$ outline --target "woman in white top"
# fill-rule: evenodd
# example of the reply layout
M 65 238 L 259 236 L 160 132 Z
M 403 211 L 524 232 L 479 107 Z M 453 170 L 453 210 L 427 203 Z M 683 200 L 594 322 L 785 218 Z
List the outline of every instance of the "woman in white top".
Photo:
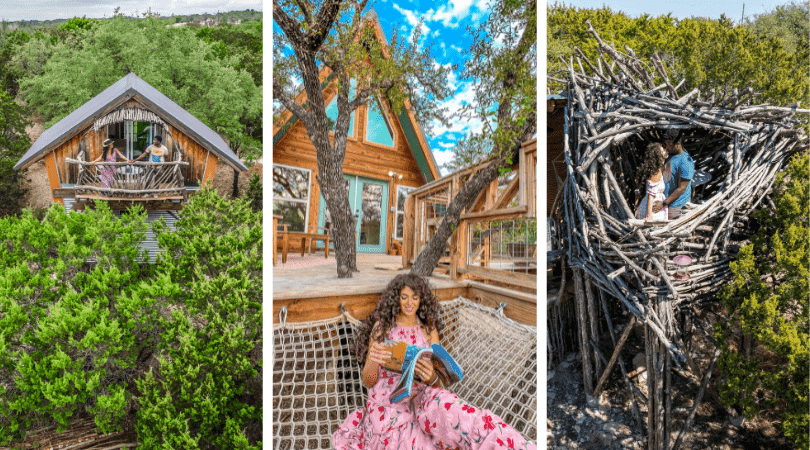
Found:
M 639 170 L 637 178 L 637 186 L 644 182 L 645 190 L 645 194 L 639 206 L 636 214 L 636 218 L 652 221 L 664 221 L 668 220 L 668 211 L 666 206 L 654 214 L 652 210 L 654 201 L 663 201 L 666 197 L 666 187 L 667 181 L 664 176 L 666 157 L 666 151 L 660 143 L 652 143 L 647 146 L 645 153 L 644 160 Z

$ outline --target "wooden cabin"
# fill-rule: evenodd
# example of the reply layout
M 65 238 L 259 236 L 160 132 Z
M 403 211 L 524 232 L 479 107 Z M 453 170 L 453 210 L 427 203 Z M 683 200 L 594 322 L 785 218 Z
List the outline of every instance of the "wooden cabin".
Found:
M 219 161 L 246 173 L 247 168 L 219 135 L 167 97 L 133 73 L 129 73 L 118 81 L 45 131 L 17 163 L 15 169 L 23 169 L 40 160 L 44 160 L 54 201 L 61 203 L 69 210 L 80 210 L 97 198 L 107 200 L 112 210 L 123 210 L 135 204 L 141 204 L 148 210 L 156 212 L 181 209 L 190 192 L 211 181 Z M 115 146 L 129 159 L 137 158 L 152 142 L 154 136 L 162 136 L 164 145 L 169 151 L 162 162 L 151 162 L 144 158 L 138 162 L 94 162 L 102 153 L 102 143 L 107 139 L 112 139 Z
M 350 204 L 357 213 L 357 251 L 363 253 L 389 253 L 394 241 L 402 242 L 404 221 L 404 199 L 411 190 L 439 178 L 439 171 L 426 140 L 408 104 L 397 114 L 392 111 L 389 101 L 385 97 L 372 98 L 364 105 L 359 107 L 352 116 L 343 171 L 350 193 Z M 288 231 L 322 233 L 328 214 L 316 178 L 318 173 L 315 147 L 308 138 L 304 124 L 288 111 L 283 111 L 274 123 L 273 138 L 273 184 L 274 188 L 273 213 L 282 217 L 279 222 L 287 225 Z M 328 116 L 333 119 L 337 118 L 336 85 L 326 69 L 321 75 L 324 87 L 324 97 Z M 378 38 L 387 42 L 376 15 L 373 11 L 366 15 Z M 306 93 L 302 91 L 295 100 L 301 103 L 306 99 Z

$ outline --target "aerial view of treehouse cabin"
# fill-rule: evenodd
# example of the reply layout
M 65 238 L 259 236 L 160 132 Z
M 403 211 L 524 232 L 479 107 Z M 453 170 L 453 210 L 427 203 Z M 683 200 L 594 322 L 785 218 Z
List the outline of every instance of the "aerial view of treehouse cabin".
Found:
M 133 73 L 129 73 L 44 132 L 14 167 L 18 171 L 44 159 L 54 202 L 62 203 L 67 211 L 80 210 L 93 205 L 96 199 L 106 200 L 113 211 L 119 212 L 139 203 L 148 211 L 148 223 L 162 216 L 171 227 L 178 216 L 174 212 L 181 209 L 189 194 L 212 180 L 219 161 L 246 173 L 247 168 L 219 135 L 167 97 Z M 141 156 L 157 136 L 167 150 L 161 163 Z M 129 162 L 117 156 L 102 160 L 103 143 L 109 140 Z M 156 247 L 149 231 L 144 248 Z
M 350 194 L 350 203 L 357 219 L 357 253 L 389 253 L 394 243 L 402 241 L 404 198 L 412 190 L 440 177 L 437 166 L 426 140 L 412 112 L 406 106 L 396 115 L 385 97 L 372 97 L 366 105 L 361 106 L 352 114 L 343 170 Z M 283 111 L 274 123 L 273 136 L 273 179 L 274 193 L 273 214 L 280 217 L 277 222 L 291 232 L 322 234 L 329 220 L 329 214 L 316 179 L 318 173 L 315 146 L 309 141 L 304 124 L 288 111 Z M 324 74 L 324 96 L 328 117 L 334 121 L 337 117 L 337 88 L 332 78 Z M 370 13 L 371 21 L 379 39 L 385 39 L 376 14 Z M 302 88 L 296 100 L 300 103 L 307 97 Z M 291 239 L 290 248 L 298 249 L 301 242 Z M 324 241 L 317 241 L 318 248 L 323 248 Z

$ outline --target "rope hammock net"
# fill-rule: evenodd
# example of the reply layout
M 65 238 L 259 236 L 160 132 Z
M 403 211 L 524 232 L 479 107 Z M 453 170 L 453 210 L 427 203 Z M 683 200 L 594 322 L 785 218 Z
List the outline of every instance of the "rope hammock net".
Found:
M 361 381 L 361 368 L 350 354 L 349 349 L 356 329 L 360 322 L 346 311 L 332 319 L 302 323 L 286 323 L 286 310 L 281 310 L 279 323 L 273 327 L 273 438 L 275 450 L 332 449 L 331 437 L 349 413 L 365 406 L 367 391 Z M 464 380 L 451 386 L 451 390 L 466 402 L 492 411 L 530 440 L 537 440 L 537 364 L 536 357 L 537 337 L 536 328 L 519 324 L 503 316 L 502 307 L 491 309 L 460 297 L 454 300 L 439 302 L 440 317 L 445 325 L 439 340 L 466 372 Z

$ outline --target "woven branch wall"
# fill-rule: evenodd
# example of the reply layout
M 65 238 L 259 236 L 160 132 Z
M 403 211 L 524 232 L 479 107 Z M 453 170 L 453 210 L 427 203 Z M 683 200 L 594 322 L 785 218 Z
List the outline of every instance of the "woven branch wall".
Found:
M 557 204 L 558 235 L 572 267 L 582 269 L 599 289 L 616 298 L 648 327 L 677 358 L 683 360 L 683 352 L 671 343 L 673 310 L 714 292 L 730 278 L 728 263 L 735 258 L 740 243 L 749 237 L 743 228 L 750 213 L 764 202 L 778 172 L 794 153 L 808 150 L 808 139 L 799 126 L 807 123 L 807 109 L 753 104 L 756 95 L 750 88 L 720 95 L 678 89 L 684 83 L 672 84 L 657 54 L 649 65 L 637 58 L 631 49 L 621 52 L 603 42 L 588 22 L 590 31 L 599 45 L 600 57 L 595 66 L 579 49 L 577 60 L 562 61 L 567 65 L 567 94 L 569 107 L 565 119 L 565 157 L 568 176 Z M 696 169 L 712 175 L 675 221 L 648 224 L 635 219 L 635 204 L 644 191 L 634 184 L 645 147 L 651 142 L 662 142 L 669 130 L 679 131 L 684 149 L 694 158 Z M 684 254 L 692 257 L 688 280 L 675 280 L 673 257 Z M 665 299 L 667 312 L 656 314 L 651 305 Z

